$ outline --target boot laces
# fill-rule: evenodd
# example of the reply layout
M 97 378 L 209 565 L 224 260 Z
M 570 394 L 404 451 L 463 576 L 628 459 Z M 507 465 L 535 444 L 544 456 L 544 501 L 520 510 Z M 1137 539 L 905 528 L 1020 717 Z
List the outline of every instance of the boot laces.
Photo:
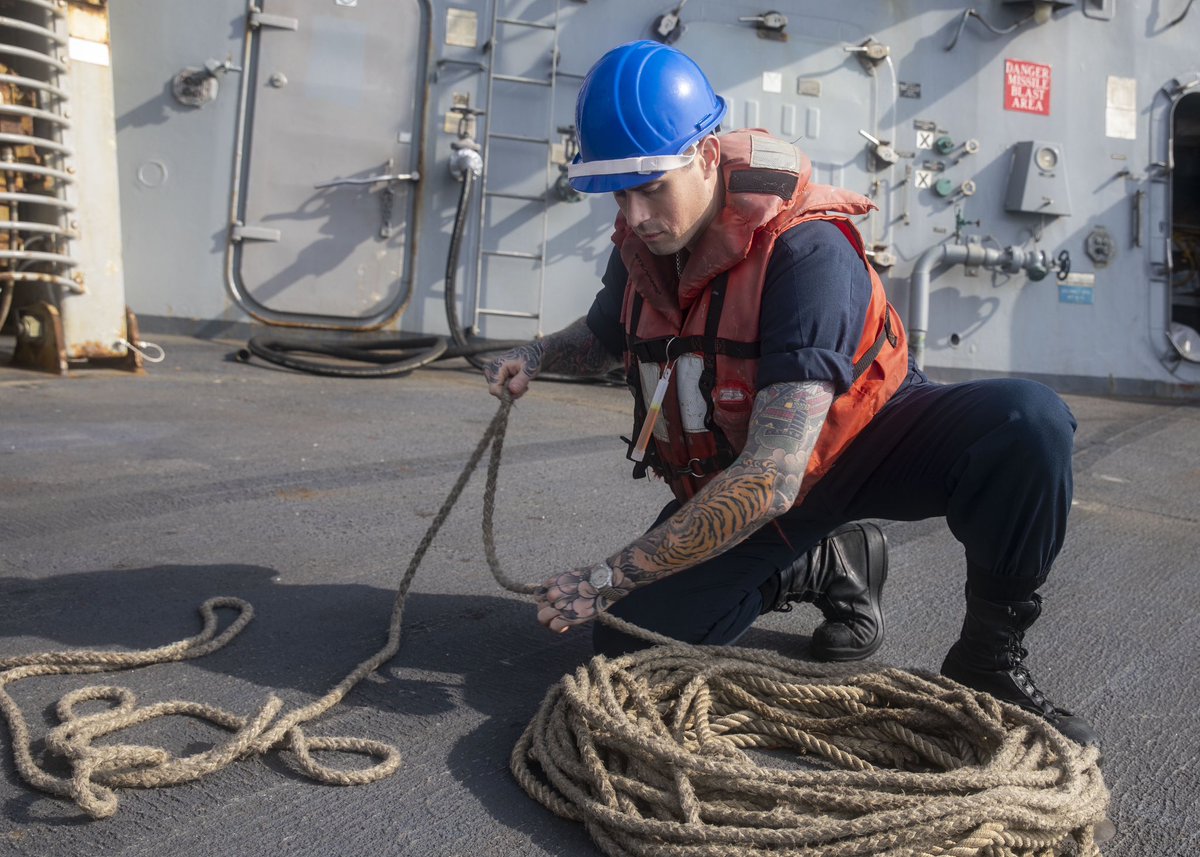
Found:
M 1026 692 L 1033 703 L 1040 708 L 1054 710 L 1055 706 L 1045 696 L 1036 685 L 1031 673 L 1024 663 L 1029 654 L 1028 650 L 1023 646 L 1023 634 L 1017 631 L 1011 637 L 1005 649 L 1010 665 L 1010 671 L 1022 689 Z
M 794 565 L 787 568 L 787 574 L 781 573 L 780 582 L 781 591 L 778 604 L 772 608 L 772 612 L 788 613 L 793 611 L 795 603 L 815 603 L 820 594 L 814 586 L 812 578 L 814 571 L 818 566 L 822 545 L 819 543 L 807 552 L 808 566 L 808 576 L 802 588 L 794 588 L 796 584 L 796 575 L 794 569 Z

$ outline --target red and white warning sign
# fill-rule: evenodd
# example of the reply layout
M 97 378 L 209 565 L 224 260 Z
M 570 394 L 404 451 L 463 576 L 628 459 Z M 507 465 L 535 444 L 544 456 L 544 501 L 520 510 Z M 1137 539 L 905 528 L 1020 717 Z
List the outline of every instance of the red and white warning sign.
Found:
M 1050 115 L 1051 66 L 1012 59 L 1005 59 L 1005 101 L 1004 106 L 1006 110 L 1028 112 L 1043 115 Z

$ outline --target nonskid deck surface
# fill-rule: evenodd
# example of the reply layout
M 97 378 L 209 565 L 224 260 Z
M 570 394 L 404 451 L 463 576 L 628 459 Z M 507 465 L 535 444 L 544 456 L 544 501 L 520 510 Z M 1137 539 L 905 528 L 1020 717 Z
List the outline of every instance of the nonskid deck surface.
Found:
M 230 646 L 205 658 L 107 677 L 104 682 L 130 686 L 144 700 L 201 699 L 249 715 L 274 691 L 291 707 L 313 700 L 383 643 L 394 589 L 410 555 L 496 408 L 478 377 L 445 364 L 399 380 L 328 380 L 227 359 L 239 344 L 160 336 L 169 358 L 142 377 L 82 369 L 63 379 L 0 368 L 0 657 L 54 648 L 149 648 L 194 634 L 199 603 L 229 594 L 254 603 L 257 618 Z M 240 762 L 201 782 L 168 789 L 120 791 L 121 809 L 108 821 L 89 822 L 71 805 L 26 789 L 12 766 L 9 734 L 0 734 L 0 854 L 214 855 L 223 854 L 585 855 L 596 852 L 581 827 L 555 818 L 524 795 L 508 773 L 509 751 L 550 684 L 591 655 L 586 630 L 553 637 L 537 625 L 530 605 L 499 590 L 488 575 L 479 536 L 481 478 L 474 480 L 426 559 L 409 600 L 400 654 L 309 731 L 393 741 L 405 758 L 396 776 L 364 787 L 324 787 L 301 777 L 275 755 Z M 1105 767 L 1118 833 L 1105 855 L 1187 857 L 1200 852 L 1200 676 L 1194 668 L 1200 621 L 1194 558 L 1200 555 L 1200 410 L 1189 403 L 1066 397 L 1077 417 L 1076 500 L 1065 549 L 1046 587 L 1046 612 L 1028 636 L 1034 674 L 1055 699 L 1092 718 L 1106 743 Z M 516 577 L 539 580 L 556 570 L 597 561 L 639 534 L 666 498 L 662 484 L 631 481 L 619 435 L 629 433 L 629 393 L 612 387 L 542 383 L 514 409 L 500 482 L 496 533 L 501 560 Z M 872 662 L 936 669 L 961 620 L 962 552 L 941 521 L 887 524 L 893 559 L 886 598 L 889 637 Z M 803 656 L 818 614 L 808 608 L 764 618 L 744 642 Z M 51 726 L 53 701 L 87 678 L 22 681 L 12 691 L 39 737 Z M 222 737 L 216 730 L 176 717 L 133 734 L 177 752 L 198 752 Z

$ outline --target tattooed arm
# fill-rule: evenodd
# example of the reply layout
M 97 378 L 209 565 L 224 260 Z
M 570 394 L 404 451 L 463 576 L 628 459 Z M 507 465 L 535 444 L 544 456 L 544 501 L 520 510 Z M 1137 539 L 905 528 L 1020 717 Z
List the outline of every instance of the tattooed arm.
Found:
M 589 620 L 632 590 L 702 562 L 738 544 L 763 525 L 789 509 L 795 501 L 813 449 L 833 399 L 833 385 L 827 382 L 775 383 L 757 394 L 745 448 L 737 460 L 712 480 L 669 519 L 597 567 L 571 570 L 548 580 L 536 593 L 539 622 L 558 632 Z
M 532 380 L 542 371 L 578 376 L 600 375 L 615 367 L 619 363 L 604 347 L 588 327 L 583 317 L 566 328 L 541 340 L 536 340 L 506 352 L 487 365 L 484 370 L 490 393 L 499 399 L 506 384 L 514 400 L 524 394 Z

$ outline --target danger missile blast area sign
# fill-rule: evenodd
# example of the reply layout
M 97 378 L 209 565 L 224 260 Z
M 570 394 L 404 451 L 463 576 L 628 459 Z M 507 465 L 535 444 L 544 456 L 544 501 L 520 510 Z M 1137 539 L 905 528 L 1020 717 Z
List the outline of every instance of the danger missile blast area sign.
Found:
M 1010 59 L 1005 59 L 1005 101 L 1004 106 L 1006 110 L 1028 112 L 1043 115 L 1050 115 L 1051 67 L 1047 65 Z

